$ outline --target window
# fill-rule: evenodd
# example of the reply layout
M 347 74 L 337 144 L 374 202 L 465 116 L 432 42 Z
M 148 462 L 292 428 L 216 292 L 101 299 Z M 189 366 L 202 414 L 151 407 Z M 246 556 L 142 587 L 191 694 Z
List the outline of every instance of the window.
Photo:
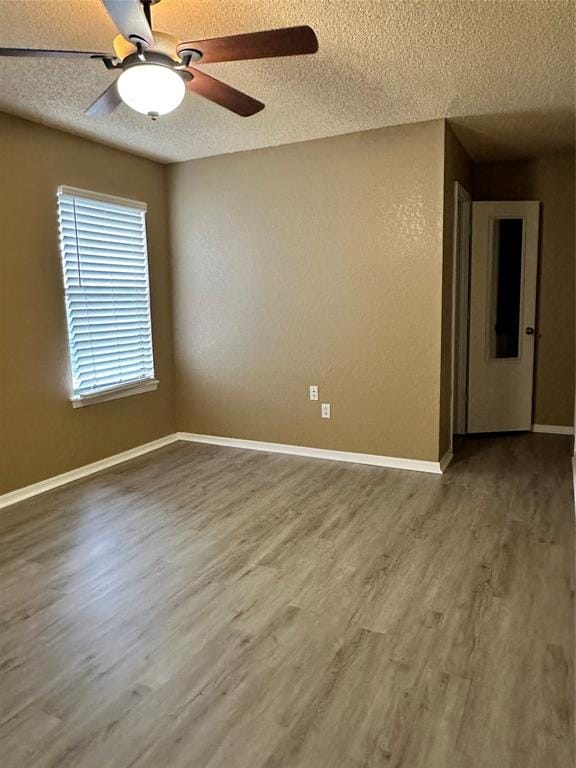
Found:
M 518 358 L 520 345 L 521 292 L 522 281 L 523 223 L 522 218 L 501 218 L 494 221 L 492 280 L 491 358 Z
M 61 186 L 58 191 L 59 227 L 72 377 L 72 401 L 75 406 L 106 400 L 156 388 L 158 382 L 154 379 L 148 265 L 145 219 L 146 209 L 145 204 Z

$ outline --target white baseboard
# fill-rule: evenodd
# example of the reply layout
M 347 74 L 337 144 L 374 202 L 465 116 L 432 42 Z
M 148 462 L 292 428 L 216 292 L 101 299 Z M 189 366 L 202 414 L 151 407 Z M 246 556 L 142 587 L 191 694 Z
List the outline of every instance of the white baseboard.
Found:
M 450 453 L 445 454 L 441 462 L 390 457 L 378 455 L 323 449 L 286 444 L 270 443 L 244 439 L 179 432 L 178 439 L 186 441 L 267 452 L 302 456 L 312 458 L 369 465 L 437 474 L 441 474 L 448 465 L 452 457 Z
M 536 433 L 556 434 L 569 435 L 574 435 L 574 427 L 570 426 L 550 425 L 532 424 L 532 431 Z
M 443 474 L 453 459 L 453 454 L 451 450 L 448 450 L 441 459 L 439 463 L 440 470 Z
M 109 468 L 175 442 L 179 439 L 176 434 L 172 434 L 134 448 L 64 473 L 0 496 L 0 509 L 17 503 L 27 499 Z
M 0 496 L 0 509 L 4 508 L 120 464 L 178 441 L 187 441 L 268 452 L 287 454 L 336 461 L 354 463 L 437 474 L 442 474 L 452 459 L 452 453 L 448 452 L 440 462 L 399 458 L 298 446 L 190 433 L 178 432 L 123 452 L 13 491 Z

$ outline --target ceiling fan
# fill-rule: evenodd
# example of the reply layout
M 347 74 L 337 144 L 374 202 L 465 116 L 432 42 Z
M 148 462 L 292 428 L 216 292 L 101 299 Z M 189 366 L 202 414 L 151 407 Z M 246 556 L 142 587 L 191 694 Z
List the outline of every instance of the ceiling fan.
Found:
M 264 108 L 263 103 L 189 65 L 193 63 L 211 63 L 317 53 L 318 42 L 314 31 L 307 25 L 182 43 L 172 35 L 151 29 L 151 6 L 161 0 L 102 0 L 120 33 L 113 41 L 114 55 L 94 51 L 0 48 L 0 56 L 86 58 L 101 60 L 108 69 L 119 72 L 119 76 L 85 111 L 90 116 L 104 116 L 109 114 L 122 102 L 138 112 L 149 115 L 153 119 L 172 111 L 180 105 L 187 90 L 202 96 L 243 117 L 251 116 Z

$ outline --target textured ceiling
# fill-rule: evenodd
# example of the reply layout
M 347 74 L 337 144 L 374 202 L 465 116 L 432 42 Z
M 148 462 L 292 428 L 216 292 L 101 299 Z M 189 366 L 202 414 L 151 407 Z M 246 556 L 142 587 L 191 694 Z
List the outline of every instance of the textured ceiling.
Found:
M 164 0 L 153 8 L 153 27 L 188 40 L 302 24 L 314 26 L 321 48 L 315 56 L 204 65 L 205 70 L 266 103 L 266 110 L 246 120 L 191 94 L 177 111 L 154 122 L 122 105 L 111 117 L 89 119 L 82 112 L 111 81 L 112 74 L 97 60 L 0 59 L 0 109 L 58 127 L 163 161 L 176 161 L 442 117 L 451 117 L 456 131 L 474 159 L 481 161 L 531 156 L 571 148 L 574 144 L 574 6 L 571 0 L 399 0 Z M 0 46 L 79 48 L 110 51 L 115 29 L 100 0 L 0 0 Z

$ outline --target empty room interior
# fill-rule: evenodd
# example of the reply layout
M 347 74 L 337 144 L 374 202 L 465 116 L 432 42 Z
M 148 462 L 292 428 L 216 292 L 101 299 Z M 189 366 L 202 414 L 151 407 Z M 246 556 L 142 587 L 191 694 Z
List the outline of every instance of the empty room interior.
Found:
M 575 5 L 567 0 L 6 0 L 0 4 L 0 764 L 5 768 L 571 768 L 575 765 L 574 464 L 575 362 Z

